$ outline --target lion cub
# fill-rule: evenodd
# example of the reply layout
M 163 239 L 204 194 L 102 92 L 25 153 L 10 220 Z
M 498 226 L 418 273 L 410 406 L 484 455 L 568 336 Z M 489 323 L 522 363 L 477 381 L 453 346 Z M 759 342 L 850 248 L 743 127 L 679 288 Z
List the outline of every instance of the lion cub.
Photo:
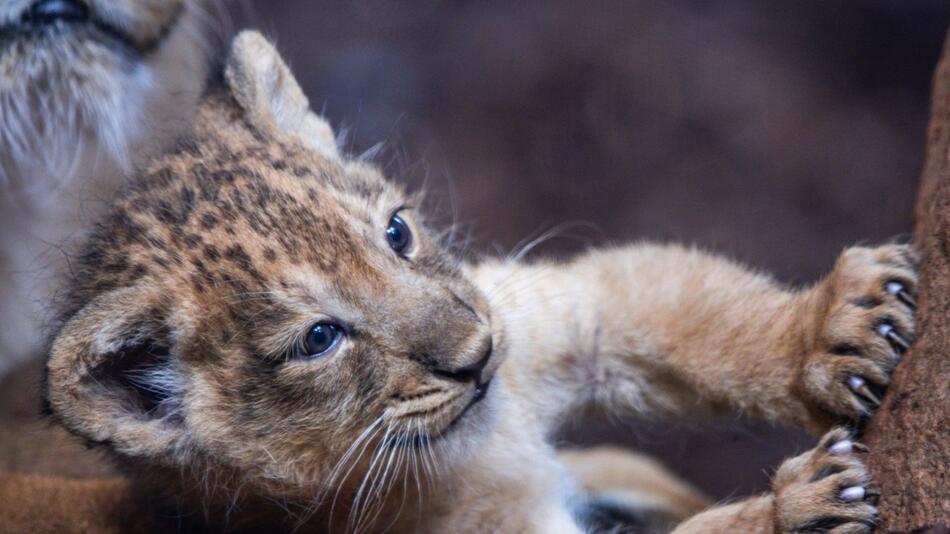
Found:
M 580 533 L 591 515 L 546 437 L 577 409 L 591 406 L 626 414 L 695 415 L 732 409 L 825 434 L 815 449 L 784 463 L 773 481 L 774 493 L 702 512 L 675 529 L 676 533 L 870 531 L 877 515 L 858 443 L 833 424 L 869 415 L 914 330 L 915 255 L 907 246 L 846 249 L 828 278 L 811 288 L 792 291 L 726 260 L 686 247 L 643 244 L 591 251 L 565 263 L 463 262 L 447 253 L 407 194 L 372 167 L 340 156 L 328 125 L 309 110 L 305 96 L 275 51 L 259 34 L 248 32 L 234 40 L 222 81 L 201 101 L 194 137 L 152 164 L 136 185 L 119 198 L 74 265 L 71 297 L 49 356 L 47 399 L 53 415 L 73 432 L 114 452 L 148 497 L 190 528 L 334 531 Z
M 61 248 L 96 220 L 131 168 L 145 157 L 168 149 L 170 141 L 190 127 L 197 100 L 205 84 L 211 33 L 203 20 L 208 5 L 186 0 L 5 0 L 0 3 L 0 323 L 0 372 L 29 357 L 40 357 L 44 340 L 41 331 L 53 283 L 68 266 Z

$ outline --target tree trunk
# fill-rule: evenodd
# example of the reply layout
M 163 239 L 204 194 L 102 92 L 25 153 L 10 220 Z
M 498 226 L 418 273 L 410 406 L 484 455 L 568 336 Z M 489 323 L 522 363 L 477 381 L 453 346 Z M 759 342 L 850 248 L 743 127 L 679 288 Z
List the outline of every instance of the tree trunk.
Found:
M 917 341 L 896 370 L 881 409 L 872 419 L 863 440 L 871 447 L 869 463 L 882 494 L 880 504 L 883 523 L 878 532 L 899 533 L 950 533 L 950 35 L 948 35 L 933 84 L 932 107 L 924 166 L 916 209 L 914 239 L 922 254 L 920 277 Z

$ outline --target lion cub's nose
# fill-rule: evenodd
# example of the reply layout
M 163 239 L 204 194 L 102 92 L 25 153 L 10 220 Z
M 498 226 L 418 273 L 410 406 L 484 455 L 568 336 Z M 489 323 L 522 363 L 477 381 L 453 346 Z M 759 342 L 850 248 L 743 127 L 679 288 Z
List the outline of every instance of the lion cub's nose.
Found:
M 440 367 L 433 370 L 436 375 L 456 381 L 461 382 L 471 382 L 482 383 L 481 373 L 490 360 L 492 353 L 492 340 L 489 335 L 478 345 L 478 349 L 472 353 L 479 359 L 471 363 L 458 367 Z
M 88 19 L 89 15 L 88 6 L 83 2 L 79 0 L 40 0 L 32 5 L 30 9 L 23 16 L 24 22 L 39 24 L 51 24 L 60 20 L 68 22 L 80 22 Z

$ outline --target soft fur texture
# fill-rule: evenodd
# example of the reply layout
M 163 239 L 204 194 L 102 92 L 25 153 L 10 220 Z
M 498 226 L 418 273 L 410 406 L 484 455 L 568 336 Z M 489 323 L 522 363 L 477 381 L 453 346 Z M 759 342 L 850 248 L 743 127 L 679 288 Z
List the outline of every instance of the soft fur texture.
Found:
M 38 533 L 141 534 L 160 531 L 163 525 L 155 519 L 156 511 L 148 509 L 148 505 L 135 497 L 128 480 L 116 478 L 86 480 L 24 474 L 0 476 L 0 500 L 3 504 L 3 512 L 0 516 L 0 533 Z
M 222 86 L 202 100 L 194 137 L 152 164 L 135 187 L 122 195 L 74 265 L 71 293 L 48 362 L 48 402 L 56 418 L 75 433 L 112 450 L 147 495 L 177 511 L 188 526 L 238 530 L 245 528 L 419 532 L 583 532 L 583 497 L 546 437 L 576 410 L 592 408 L 628 414 L 699 415 L 732 409 L 824 434 L 838 421 L 858 420 L 875 408 L 870 383 L 883 387 L 900 355 L 898 342 L 913 338 L 914 253 L 906 246 L 848 249 L 827 278 L 813 288 L 792 291 L 729 261 L 690 248 L 644 244 L 591 251 L 567 262 L 487 261 L 468 265 L 447 253 L 414 207 L 417 202 L 371 167 L 339 156 L 279 56 L 259 34 L 242 33 L 232 47 Z M 815 450 L 783 464 L 774 481 L 774 494 L 700 513 L 675 532 L 868 532 L 875 519 L 866 475 L 846 432 L 832 429 Z M 323 321 L 338 323 L 344 333 L 330 353 L 304 358 L 296 351 L 311 325 Z M 398 212 L 414 233 L 409 246 L 399 254 L 386 242 L 387 223 Z M 611 482 L 595 476 L 584 481 L 588 488 L 607 488 Z M 695 499 L 680 488 L 670 489 L 680 499 Z M 903 292 L 886 291 L 887 282 L 899 282 Z
M 48 307 L 55 283 L 69 267 L 64 251 L 101 215 L 128 172 L 154 155 L 166 150 L 177 135 L 189 130 L 206 75 L 212 45 L 206 12 L 215 3 L 179 0 L 84 0 L 90 17 L 82 21 L 39 22 L 28 17 L 34 0 L 5 0 L 0 7 L 0 322 L 0 373 L 25 358 L 41 356 L 44 339 L 42 327 L 49 322 Z

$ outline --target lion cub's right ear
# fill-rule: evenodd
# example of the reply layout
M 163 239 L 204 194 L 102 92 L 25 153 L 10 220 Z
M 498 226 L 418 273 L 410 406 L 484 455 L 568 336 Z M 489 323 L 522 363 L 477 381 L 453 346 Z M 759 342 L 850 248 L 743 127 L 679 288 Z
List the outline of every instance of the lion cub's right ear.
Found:
M 231 94 L 243 110 L 252 126 L 266 130 L 273 129 L 296 138 L 309 148 L 328 158 L 340 159 L 332 129 L 328 123 L 309 109 L 309 103 L 298 83 L 272 44 L 256 31 L 243 31 L 233 40 L 225 69 L 225 80 Z
M 187 438 L 183 402 L 185 383 L 177 356 L 181 341 L 190 337 L 191 324 L 186 313 L 172 311 L 161 292 L 145 283 L 135 286 L 112 290 L 95 298 L 66 322 L 54 340 L 47 363 L 46 400 L 54 415 L 70 430 L 94 442 L 110 444 L 116 451 L 129 456 L 158 457 L 181 448 Z

